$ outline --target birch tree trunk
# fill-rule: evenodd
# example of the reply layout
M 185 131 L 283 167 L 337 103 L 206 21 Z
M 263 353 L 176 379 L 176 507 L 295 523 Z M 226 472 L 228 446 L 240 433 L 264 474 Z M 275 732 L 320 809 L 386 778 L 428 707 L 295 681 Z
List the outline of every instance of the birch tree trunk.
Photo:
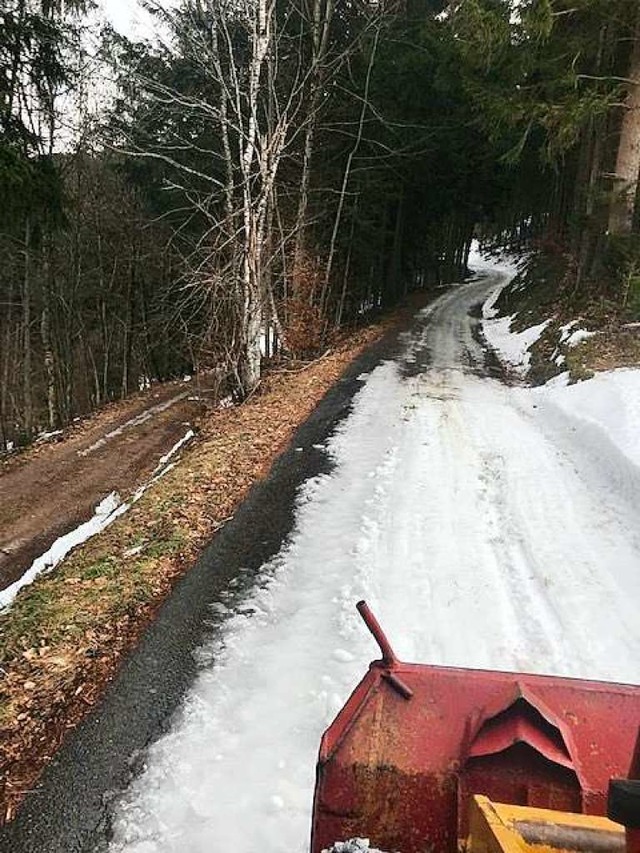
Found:
M 249 72 L 248 105 L 249 109 L 246 134 L 241 155 L 241 166 L 243 182 L 243 249 L 242 272 L 243 294 L 243 345 L 239 369 L 242 391 L 246 395 L 252 392 L 260 380 L 260 335 L 263 311 L 261 285 L 261 248 L 258 231 L 257 212 L 255 207 L 253 193 L 254 161 L 259 158 L 258 144 L 260 80 L 270 41 L 272 7 L 268 6 L 267 0 L 257 0 L 252 36 L 252 54 Z

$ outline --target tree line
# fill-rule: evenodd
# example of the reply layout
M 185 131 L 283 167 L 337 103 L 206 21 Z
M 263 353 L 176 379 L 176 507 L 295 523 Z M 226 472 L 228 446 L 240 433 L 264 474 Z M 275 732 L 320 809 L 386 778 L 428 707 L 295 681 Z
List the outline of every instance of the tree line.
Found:
M 474 233 L 505 246 L 533 246 L 563 256 L 570 293 L 603 290 L 623 307 L 640 306 L 637 187 L 640 164 L 640 21 L 638 0 L 383 0 L 184 0 L 172 8 L 154 7 L 162 38 L 154 44 L 132 42 L 105 26 L 90 57 L 85 6 L 39 0 L 4 0 L 0 32 L 0 446 L 31 440 L 39 430 L 60 428 L 75 417 L 148 383 L 211 367 L 222 370 L 239 399 L 258 384 L 263 358 L 281 352 L 308 358 L 323 348 L 337 328 L 357 322 L 370 311 L 393 305 L 411 290 L 432 288 L 464 276 Z

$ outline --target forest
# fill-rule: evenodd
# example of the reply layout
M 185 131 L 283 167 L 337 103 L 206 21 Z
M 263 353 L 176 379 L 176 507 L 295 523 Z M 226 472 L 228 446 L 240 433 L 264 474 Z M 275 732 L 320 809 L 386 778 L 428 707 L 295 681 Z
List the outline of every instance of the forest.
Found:
M 324 351 L 337 329 L 350 327 L 416 290 L 428 290 L 464 276 L 473 237 L 497 248 L 541 253 L 558 261 L 557 289 L 567 301 L 605 300 L 614 318 L 640 319 L 640 245 L 637 195 L 640 166 L 640 3 L 634 0 L 182 0 L 170 6 L 149 4 L 163 37 L 148 43 L 131 41 L 97 21 L 87 0 L 1 0 L 0 45 L 0 450 L 28 443 L 41 431 L 61 429 L 75 418 L 160 380 L 215 368 L 229 392 L 241 400 L 256 388 L 265 359 L 281 354 L 307 359 Z

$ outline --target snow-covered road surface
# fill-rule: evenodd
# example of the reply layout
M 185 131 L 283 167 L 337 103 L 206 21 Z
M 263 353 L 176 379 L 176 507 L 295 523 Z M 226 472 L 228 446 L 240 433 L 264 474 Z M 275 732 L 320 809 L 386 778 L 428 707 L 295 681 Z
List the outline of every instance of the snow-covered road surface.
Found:
M 485 269 L 479 281 L 451 290 L 423 313 L 400 358 L 375 368 L 355 400 L 353 411 L 327 445 L 336 469 L 308 483 L 300 497 L 295 530 L 289 545 L 263 570 L 253 594 L 230 610 L 221 635 L 202 651 L 203 669 L 171 731 L 150 749 L 145 772 L 134 782 L 115 812 L 112 851 L 132 853 L 291 853 L 307 851 L 315 762 L 320 736 L 378 651 L 355 613 L 355 601 L 366 597 L 401 658 L 420 662 L 542 672 L 640 683 L 640 538 L 637 522 L 640 499 L 636 476 L 608 478 L 608 455 L 598 455 L 539 393 L 505 385 L 484 375 L 485 354 L 473 330 L 477 308 L 496 288 L 505 274 Z

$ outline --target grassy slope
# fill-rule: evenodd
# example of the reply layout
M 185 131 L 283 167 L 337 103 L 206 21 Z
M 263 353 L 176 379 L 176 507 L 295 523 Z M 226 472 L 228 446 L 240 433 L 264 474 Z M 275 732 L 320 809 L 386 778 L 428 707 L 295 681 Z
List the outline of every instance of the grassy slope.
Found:
M 551 320 L 538 342 L 532 348 L 530 379 L 535 384 L 542 383 L 566 369 L 570 371 L 572 382 L 588 378 L 596 371 L 640 366 L 640 328 L 630 325 L 636 318 L 634 305 L 623 306 L 590 291 L 577 293 L 569 283 L 565 259 L 561 256 L 539 256 L 534 258 L 522 275 L 518 277 L 503 291 L 497 305 L 501 315 L 516 314 L 512 328 L 517 331 Z M 560 327 L 572 321 L 577 321 L 575 328 L 598 332 L 594 336 L 572 347 L 560 344 Z M 558 367 L 551 358 L 563 354 L 567 362 Z
M 215 411 L 201 423 L 197 441 L 185 453 L 181 462 L 144 494 L 143 498 L 105 532 L 74 551 L 51 576 L 43 576 L 19 595 L 10 611 L 0 617 L 0 766 L 2 772 L 0 817 L 11 818 L 18 803 L 62 741 L 66 732 L 86 714 L 115 674 L 122 656 L 133 646 L 179 576 L 192 565 L 203 546 L 234 512 L 255 480 L 264 477 L 298 425 L 303 422 L 352 359 L 383 333 L 388 323 L 364 330 L 322 359 L 297 372 L 274 373 L 264 381 L 258 393 L 241 407 Z

